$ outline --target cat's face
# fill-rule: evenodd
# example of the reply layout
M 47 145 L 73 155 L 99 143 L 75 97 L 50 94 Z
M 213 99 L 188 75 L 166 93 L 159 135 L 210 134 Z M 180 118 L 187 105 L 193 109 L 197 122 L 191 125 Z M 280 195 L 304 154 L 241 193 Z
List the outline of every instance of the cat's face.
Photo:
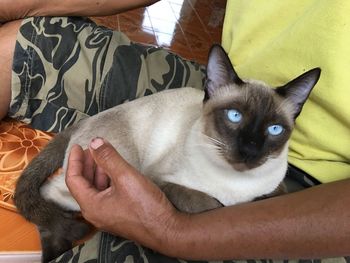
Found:
M 312 88 L 316 83 L 320 73 L 319 68 L 306 73 L 282 87 L 273 89 L 261 82 L 255 81 L 242 81 L 237 75 L 231 65 L 224 51 L 219 46 L 214 46 L 209 55 L 209 61 L 207 71 L 208 78 L 206 88 L 206 95 L 204 101 L 203 111 L 205 123 L 204 134 L 213 139 L 209 142 L 215 144 L 220 155 L 238 171 L 242 171 L 255 168 L 263 164 L 270 158 L 277 158 L 286 147 L 294 126 L 294 122 L 300 111 Z
M 205 117 L 206 121 L 205 134 L 208 136 L 217 140 L 216 144 L 221 155 L 237 170 L 242 171 L 260 166 L 269 158 L 274 158 L 278 156 L 286 145 L 290 136 L 294 125 L 294 121 L 291 114 L 287 113 L 290 105 L 286 104 L 274 91 L 262 84 L 253 82 L 254 83 L 246 83 L 241 87 L 234 87 L 231 85 L 222 88 L 222 93 L 208 101 L 205 105 Z M 241 88 L 245 90 L 233 92 L 234 89 L 240 89 Z

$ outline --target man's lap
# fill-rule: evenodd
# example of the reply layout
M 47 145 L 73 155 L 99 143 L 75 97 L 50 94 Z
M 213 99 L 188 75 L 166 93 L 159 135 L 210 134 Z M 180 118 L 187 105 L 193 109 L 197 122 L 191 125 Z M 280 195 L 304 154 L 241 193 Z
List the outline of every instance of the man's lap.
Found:
M 133 43 L 122 33 L 99 26 L 87 19 L 81 18 L 55 18 L 29 18 L 24 20 L 18 34 L 14 58 L 12 77 L 12 98 L 10 107 L 9 116 L 31 124 L 35 128 L 43 130 L 57 132 L 82 119 L 124 102 L 166 89 L 188 86 L 202 88 L 205 68 L 193 62 L 187 61 L 161 48 Z

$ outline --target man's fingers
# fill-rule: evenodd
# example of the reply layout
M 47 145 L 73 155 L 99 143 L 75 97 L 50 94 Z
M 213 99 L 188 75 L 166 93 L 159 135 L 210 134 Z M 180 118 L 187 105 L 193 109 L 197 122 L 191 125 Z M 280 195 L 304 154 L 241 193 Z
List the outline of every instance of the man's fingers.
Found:
M 109 185 L 109 178 L 105 172 L 101 167 L 97 166 L 96 165 L 94 160 L 89 149 L 85 149 L 87 150 L 84 150 L 85 159 L 84 170 L 83 174 L 84 176 L 89 182 L 92 185 L 98 190 L 101 191 L 106 189 Z
M 110 143 L 101 138 L 96 138 L 91 141 L 90 146 L 90 150 L 95 161 L 97 165 L 103 169 L 108 176 L 117 174 L 119 176 L 130 174 L 130 171 L 134 171 L 134 168 L 124 160 L 120 154 L 116 151 Z
M 89 150 L 87 149 L 85 150 L 84 151 L 84 166 L 83 175 L 89 182 L 89 183 L 93 185 L 94 183 L 95 162 L 94 161 Z
M 97 166 L 95 171 L 94 184 L 97 189 L 101 191 L 104 190 L 109 187 L 110 181 L 108 176 L 104 170 L 101 167 Z
M 74 145 L 70 152 L 65 180 L 68 188 L 73 196 L 81 206 L 88 201 L 89 203 L 91 196 L 97 193 L 97 191 L 83 175 L 85 162 L 85 155 L 83 149 L 78 145 Z

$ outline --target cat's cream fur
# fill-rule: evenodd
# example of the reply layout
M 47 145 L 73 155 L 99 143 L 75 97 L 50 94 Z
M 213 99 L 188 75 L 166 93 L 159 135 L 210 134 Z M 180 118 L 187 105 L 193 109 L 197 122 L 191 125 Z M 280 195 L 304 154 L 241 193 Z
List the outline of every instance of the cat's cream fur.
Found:
M 279 155 L 266 161 L 262 166 L 241 172 L 235 170 L 223 157 L 218 154 L 216 147 L 206 135 L 202 110 L 204 92 L 191 88 L 183 88 L 163 92 L 131 102 L 104 112 L 85 120 L 80 124 L 79 131 L 73 134 L 66 153 L 66 157 L 72 145 L 77 143 L 85 148 L 94 137 L 102 137 L 111 142 L 126 160 L 144 174 L 156 181 L 166 181 L 182 185 L 186 187 L 204 192 L 217 199 L 225 206 L 243 202 L 250 201 L 259 196 L 267 194 L 275 190 L 284 177 L 287 167 L 287 142 Z M 43 186 L 41 192 L 48 199 L 58 203 L 68 209 L 78 211 L 80 207 L 70 195 L 64 180 L 64 173 L 50 180 Z M 129 113 L 127 119 L 114 118 L 114 116 L 120 116 L 124 111 Z M 66 170 L 67 157 L 63 163 Z M 130 138 L 138 143 L 130 143 Z

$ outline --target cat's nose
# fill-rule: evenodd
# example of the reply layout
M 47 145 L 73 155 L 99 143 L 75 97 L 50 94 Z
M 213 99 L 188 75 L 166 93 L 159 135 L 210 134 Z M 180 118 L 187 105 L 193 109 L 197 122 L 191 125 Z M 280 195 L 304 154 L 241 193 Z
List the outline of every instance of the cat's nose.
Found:
M 244 160 L 252 160 L 257 158 L 261 154 L 261 150 L 262 146 L 260 142 L 251 138 L 247 139 L 246 137 L 246 140 L 244 139 L 239 140 L 238 147 L 238 149 L 239 153 Z
M 255 158 L 259 153 L 260 151 L 258 146 L 257 148 L 257 143 L 253 142 L 249 142 L 242 145 L 241 146 L 239 150 L 242 156 L 243 156 L 249 159 L 251 158 Z
M 251 140 L 250 142 L 249 140 L 249 144 L 253 146 L 256 146 L 257 145 L 256 141 Z

